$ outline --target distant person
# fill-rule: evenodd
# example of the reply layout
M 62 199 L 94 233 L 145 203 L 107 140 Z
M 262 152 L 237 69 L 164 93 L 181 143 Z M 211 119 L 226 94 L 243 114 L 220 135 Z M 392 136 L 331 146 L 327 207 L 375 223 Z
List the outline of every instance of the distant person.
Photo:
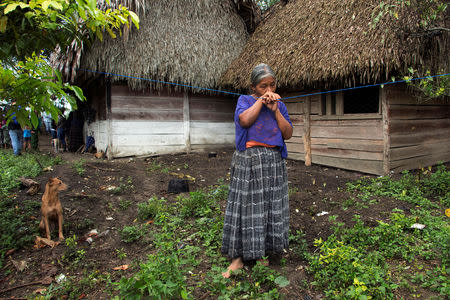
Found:
M 67 147 L 65 139 L 65 134 L 66 120 L 64 116 L 62 115 L 60 115 L 58 120 L 57 127 L 57 137 L 61 146 L 63 147 L 63 152 L 67 151 Z
M 44 112 L 42 115 L 42 119 L 45 129 L 47 133 L 51 134 L 51 126 L 52 118 L 50 113 Z
M 57 139 L 57 126 L 55 120 L 52 119 L 51 122 L 50 131 L 52 139 Z
M 15 116 L 13 116 L 7 127 L 11 141 L 12 147 L 13 147 L 14 155 L 21 155 L 23 139 L 23 132 L 20 125 L 17 120 Z
M 29 126 L 27 125 L 26 125 L 23 130 L 23 150 L 26 151 L 31 149 L 31 130 Z
M 69 151 L 75 152 L 76 151 L 84 144 L 83 135 L 84 118 L 82 114 L 78 111 L 72 111 L 69 115 L 67 123 L 67 130 L 69 138 Z
M 5 132 L 6 122 L 5 115 L 3 109 L 4 108 L 1 108 L 0 115 L 0 148 L 6 148 Z
M 251 86 L 252 94 L 240 96 L 236 107 L 234 120 L 236 129 L 236 150 L 233 155 L 231 166 L 231 178 L 224 220 L 222 248 L 222 253 L 227 255 L 231 259 L 231 263 L 222 276 L 226 278 L 230 277 L 231 273 L 243 268 L 245 260 L 260 260 L 267 265 L 263 259 L 268 253 L 279 254 L 288 248 L 289 234 L 289 205 L 287 173 L 285 159 L 287 155 L 285 140 L 292 138 L 293 128 L 285 104 L 278 100 L 282 97 L 275 93 L 276 87 L 276 78 L 272 69 L 267 64 L 260 64 L 254 68 L 251 74 Z

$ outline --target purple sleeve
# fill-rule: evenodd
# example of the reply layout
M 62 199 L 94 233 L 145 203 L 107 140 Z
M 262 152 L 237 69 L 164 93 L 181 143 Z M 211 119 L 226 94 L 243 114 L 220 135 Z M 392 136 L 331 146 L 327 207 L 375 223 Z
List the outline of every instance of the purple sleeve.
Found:
M 293 127 L 292 123 L 290 119 L 289 114 L 288 115 L 287 109 L 284 103 L 280 101 L 279 104 L 279 109 L 281 113 L 288 122 L 290 123 L 291 127 Z
M 245 96 L 240 96 L 238 100 L 235 112 L 235 116 L 234 118 L 235 122 L 239 122 L 239 115 L 249 108 L 251 105 L 248 100 Z

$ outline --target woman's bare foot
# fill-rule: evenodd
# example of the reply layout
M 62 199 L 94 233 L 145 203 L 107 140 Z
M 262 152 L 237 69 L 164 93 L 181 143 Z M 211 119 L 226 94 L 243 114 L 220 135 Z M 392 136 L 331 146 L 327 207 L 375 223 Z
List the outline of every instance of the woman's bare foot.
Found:
M 242 258 L 238 257 L 238 258 L 233 259 L 230 265 L 227 269 L 227 271 L 222 273 L 222 276 L 225 278 L 229 278 L 231 275 L 231 273 L 243 268 L 244 264 L 243 263 Z

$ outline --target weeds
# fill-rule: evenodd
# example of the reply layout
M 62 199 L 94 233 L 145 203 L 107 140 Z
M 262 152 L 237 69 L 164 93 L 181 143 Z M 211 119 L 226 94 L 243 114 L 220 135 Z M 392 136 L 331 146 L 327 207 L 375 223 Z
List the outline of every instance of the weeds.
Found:
M 78 160 L 80 161 L 74 162 L 73 163 L 73 167 L 76 172 L 82 177 L 85 172 L 86 171 L 84 167 L 85 160 L 83 159 Z
M 145 236 L 147 232 L 147 228 L 145 225 L 137 226 L 139 225 L 134 225 L 132 226 L 125 226 L 119 231 L 122 241 L 126 243 L 130 243 L 139 240 Z
M 449 262 L 450 243 L 448 222 L 442 212 L 447 206 L 438 207 L 447 201 L 442 198 L 449 194 L 449 173 L 444 166 L 438 166 L 434 174 L 428 169 L 415 176 L 406 171 L 398 181 L 386 176 L 373 179 L 364 179 L 347 184 L 347 190 L 358 193 L 358 197 L 364 203 L 371 203 L 378 197 L 389 197 L 412 204 L 415 208 L 407 216 L 402 210 L 394 209 L 391 213 L 388 221 L 378 220 L 376 226 L 367 227 L 359 215 L 353 217 L 354 226 L 346 228 L 344 223 L 336 222 L 336 216 L 330 217 L 330 221 L 334 224 L 334 233 L 324 241 L 320 239 L 315 241 L 315 245 L 320 252 L 309 256 L 310 270 L 315 279 L 314 284 L 325 291 L 326 297 L 336 299 L 393 299 L 397 289 L 406 289 L 411 292 L 416 292 L 417 288 L 413 283 L 420 283 L 421 288 L 427 288 L 444 296 L 449 296 L 449 284 L 447 267 Z M 404 272 L 394 273 L 393 266 L 404 265 L 416 274 L 411 276 Z M 419 222 L 426 226 L 423 230 L 412 229 L 411 225 Z M 353 197 L 344 202 L 344 207 L 358 203 Z M 419 268 L 415 267 L 417 261 L 434 261 Z M 437 195 L 437 199 L 428 199 L 432 195 Z M 437 261 L 438 266 L 433 268 Z
M 15 200 L 15 194 L 10 194 L 13 189 L 18 188 L 20 184 L 17 178 L 21 176 L 28 177 L 35 177 L 41 174 L 42 170 L 38 163 L 44 166 L 48 166 L 57 164 L 61 162 L 60 158 L 55 158 L 37 153 L 25 153 L 20 156 L 14 156 L 11 151 L 0 150 L 0 226 L 1 230 L 0 235 L 0 268 L 3 267 L 6 252 L 13 249 L 19 249 L 27 245 L 31 244 L 38 230 L 38 220 L 32 218 L 38 215 L 40 203 L 35 201 L 26 200 L 19 203 Z
M 134 189 L 133 181 L 131 176 L 128 176 L 128 177 L 125 181 L 123 177 L 120 177 L 119 182 L 119 186 L 117 187 L 115 187 L 109 190 L 111 193 L 116 195 L 119 194 L 130 191 Z
M 157 216 L 165 211 L 166 207 L 166 204 L 165 206 L 166 201 L 164 198 L 158 199 L 155 197 L 151 197 L 147 202 L 139 203 L 138 204 L 138 220 L 143 221 L 150 220 L 154 220 Z

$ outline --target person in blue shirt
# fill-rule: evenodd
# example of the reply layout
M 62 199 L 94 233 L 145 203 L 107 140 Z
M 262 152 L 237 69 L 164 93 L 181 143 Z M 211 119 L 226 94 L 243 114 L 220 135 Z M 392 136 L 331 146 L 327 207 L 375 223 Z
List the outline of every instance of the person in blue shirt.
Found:
M 9 122 L 8 126 L 8 130 L 11 141 L 12 147 L 13 147 L 14 155 L 21 155 L 23 138 L 23 132 L 20 125 L 17 120 L 15 116 L 13 116 L 11 121 Z

